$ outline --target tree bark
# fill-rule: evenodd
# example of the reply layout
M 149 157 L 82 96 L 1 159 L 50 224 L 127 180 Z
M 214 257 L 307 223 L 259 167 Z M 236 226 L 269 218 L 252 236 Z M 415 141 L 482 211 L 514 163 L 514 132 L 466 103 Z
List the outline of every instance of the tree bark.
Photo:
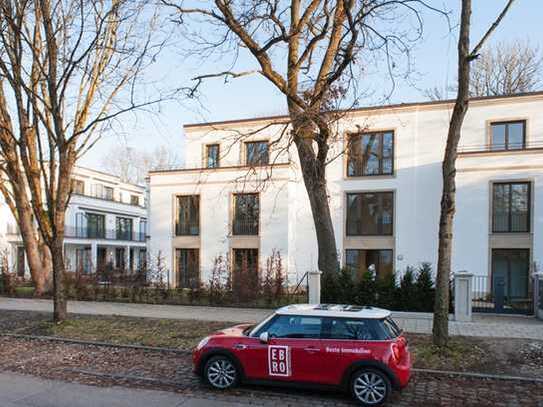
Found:
M 441 200 L 441 210 L 439 226 L 439 236 L 438 259 L 436 282 L 436 291 L 433 324 L 433 343 L 438 346 L 446 346 L 448 342 L 449 286 L 451 271 L 451 264 L 453 237 L 453 223 L 455 211 L 456 193 L 456 160 L 462 125 L 469 105 L 470 52 L 470 38 L 471 0 L 462 0 L 461 22 L 458 46 L 458 92 L 450 122 L 444 159 L 442 165 L 443 188 Z
M 295 139 L 305 186 L 307 191 L 316 233 L 318 248 L 318 264 L 319 270 L 326 273 L 339 271 L 339 265 L 337 248 L 335 238 L 335 234 L 329 204 L 325 170 L 326 168 L 325 163 L 318 160 L 315 156 L 312 145 L 312 138 L 308 137 L 300 137 L 300 133 L 295 131 L 299 135 Z
M 53 321 L 58 324 L 67 319 L 67 303 L 64 282 L 65 278 L 64 252 L 63 249 L 63 236 L 61 239 L 57 236 L 54 240 L 52 245 L 53 269 L 53 282 L 54 306 Z

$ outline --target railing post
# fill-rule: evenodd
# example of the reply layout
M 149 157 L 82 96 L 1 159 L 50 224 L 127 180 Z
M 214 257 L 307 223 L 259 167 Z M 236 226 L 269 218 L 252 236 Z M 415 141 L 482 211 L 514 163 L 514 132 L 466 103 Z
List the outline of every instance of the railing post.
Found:
M 309 291 L 308 300 L 310 304 L 320 304 L 321 296 L 321 278 L 322 272 L 317 270 L 313 271 L 308 271 L 308 289 Z
M 461 271 L 454 274 L 454 309 L 455 313 L 454 318 L 456 321 L 471 322 L 472 318 L 472 288 L 473 274 L 469 273 L 466 271 Z
M 534 314 L 538 319 L 543 320 L 543 272 L 534 273 Z

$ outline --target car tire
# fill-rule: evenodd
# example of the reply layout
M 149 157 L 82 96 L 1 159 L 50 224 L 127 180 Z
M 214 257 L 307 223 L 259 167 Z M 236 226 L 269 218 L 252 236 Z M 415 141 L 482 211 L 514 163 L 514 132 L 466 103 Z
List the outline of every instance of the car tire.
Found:
M 381 406 L 386 402 L 391 392 L 391 384 L 390 380 L 384 372 L 376 369 L 365 368 L 355 372 L 352 376 L 351 383 L 351 392 L 354 399 L 362 406 Z
M 203 377 L 206 383 L 215 389 L 224 390 L 237 386 L 239 382 L 240 378 L 239 370 L 233 360 L 227 356 L 219 355 L 212 357 L 206 362 L 203 373 Z

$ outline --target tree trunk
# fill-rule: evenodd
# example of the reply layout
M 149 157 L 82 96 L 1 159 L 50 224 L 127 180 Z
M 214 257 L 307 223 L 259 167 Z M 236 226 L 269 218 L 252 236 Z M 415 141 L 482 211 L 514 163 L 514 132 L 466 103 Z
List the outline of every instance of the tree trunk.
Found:
M 451 264 L 453 237 L 453 223 L 455 211 L 456 189 L 456 160 L 462 125 L 469 105 L 470 52 L 469 34 L 470 32 L 471 0 L 462 0 L 461 24 L 458 45 L 458 92 L 450 122 L 445 153 L 442 166 L 443 188 L 441 200 L 441 210 L 439 228 L 439 239 L 435 302 L 433 324 L 433 343 L 438 346 L 446 346 L 448 342 L 449 286 L 451 271 Z
M 308 137 L 306 138 L 296 137 L 296 144 L 302 172 L 305 186 L 308 194 L 316 233 L 318 248 L 318 266 L 320 271 L 327 272 L 339 272 L 339 267 L 338 254 L 336 245 L 335 236 L 329 204 L 325 170 L 325 164 L 319 161 L 315 156 L 312 145 L 312 139 Z
M 57 236 L 54 238 L 51 250 L 53 261 L 53 283 L 54 305 L 54 310 L 53 319 L 55 323 L 60 323 L 67 319 L 67 305 L 65 288 L 64 284 L 65 278 L 65 271 L 63 245 L 63 236 Z

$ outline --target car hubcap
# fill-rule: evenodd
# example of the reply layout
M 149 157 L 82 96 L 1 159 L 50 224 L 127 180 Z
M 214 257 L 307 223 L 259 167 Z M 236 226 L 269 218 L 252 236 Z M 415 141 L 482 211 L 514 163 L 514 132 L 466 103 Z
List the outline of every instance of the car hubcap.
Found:
M 215 361 L 208 367 L 208 371 L 207 376 L 210 383 L 214 386 L 218 388 L 225 388 L 229 387 L 234 383 L 236 376 L 236 372 L 235 368 L 232 363 L 227 360 L 221 359 Z
M 369 404 L 376 404 L 382 402 L 386 394 L 386 385 L 382 377 L 373 373 L 363 373 L 357 377 L 354 383 L 354 391 L 357 398 L 364 403 Z

